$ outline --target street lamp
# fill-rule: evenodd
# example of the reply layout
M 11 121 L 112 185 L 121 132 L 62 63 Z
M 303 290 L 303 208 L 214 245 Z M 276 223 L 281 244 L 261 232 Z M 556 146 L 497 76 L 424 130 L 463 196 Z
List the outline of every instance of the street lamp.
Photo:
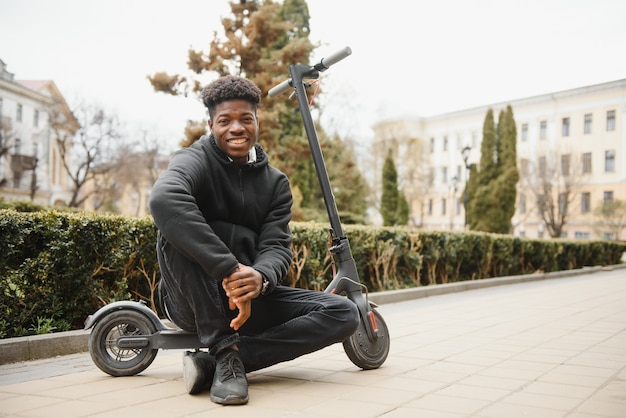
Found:
M 468 198 L 467 189 L 470 171 L 472 165 L 468 161 L 471 151 L 471 146 L 465 146 L 461 151 L 462 156 L 466 169 L 466 177 L 464 193 L 464 225 L 467 229 L 467 208 Z
M 451 186 L 452 196 L 450 200 L 450 231 L 454 231 L 454 217 L 455 211 L 454 207 L 456 199 L 456 193 L 458 189 L 458 182 L 461 180 L 455 175 L 451 180 Z

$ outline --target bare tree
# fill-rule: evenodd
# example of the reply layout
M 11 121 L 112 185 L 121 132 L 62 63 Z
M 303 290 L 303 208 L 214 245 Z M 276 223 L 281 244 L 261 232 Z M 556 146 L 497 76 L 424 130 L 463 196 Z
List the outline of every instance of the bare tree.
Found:
M 429 156 L 424 141 L 412 133 L 416 129 L 402 121 L 397 123 L 391 122 L 380 124 L 375 127 L 376 141 L 374 147 L 375 151 L 370 156 L 374 161 L 370 164 L 373 168 L 372 173 L 381 173 L 387 150 L 391 149 L 394 156 L 394 161 L 398 161 L 398 187 L 404 194 L 409 206 L 409 214 L 415 214 L 414 207 L 418 206 L 420 210 L 420 218 L 410 217 L 409 224 L 418 226 L 423 224 L 423 218 L 425 202 L 425 197 L 432 185 L 432 176 Z M 374 184 L 372 202 L 376 209 L 380 211 L 380 207 L 382 187 L 380 176 L 369 179 Z
M 15 136 L 15 132 L 12 125 L 10 118 L 4 117 L 0 117 L 0 159 L 7 159 L 10 150 L 12 145 L 11 142 Z M 4 173 L 0 172 L 0 188 L 4 187 L 7 184 L 8 180 L 4 177 Z
M 594 215 L 597 220 L 595 227 L 596 231 L 600 234 L 607 234 L 617 241 L 621 240 L 621 233 L 626 227 L 626 201 L 617 199 L 603 202 L 594 210 Z
M 158 162 L 159 148 L 155 142 L 147 142 L 148 135 L 145 131 L 143 139 L 141 144 L 135 147 L 128 146 L 122 148 L 116 161 L 116 168 L 115 173 L 116 183 L 123 192 L 136 197 L 132 211 L 132 216 L 140 216 L 142 200 L 139 198 L 144 195 L 146 190 L 153 185 L 161 171 Z
M 569 211 L 578 189 L 582 182 L 582 167 L 577 161 L 575 162 L 572 154 L 555 150 L 540 152 L 534 163 L 524 159 L 521 170 L 523 180 L 521 184 L 522 192 L 528 191 L 533 195 L 537 210 L 546 227 L 547 231 L 552 238 L 561 237 L 565 226 L 568 221 Z
M 69 206 L 74 207 L 79 207 L 93 194 L 97 192 L 97 187 L 87 191 L 84 185 L 91 181 L 95 181 L 96 172 L 102 174 L 116 167 L 109 163 L 119 145 L 121 137 L 121 125 L 116 115 L 108 113 L 99 105 L 82 102 L 72 111 L 81 126 L 74 137 L 65 136 L 61 134 L 64 123 L 57 115 L 53 115 L 53 129 L 57 131 L 58 145 L 63 165 L 68 174 L 72 184 L 72 195 Z
M 141 140 L 134 143 L 127 143 L 120 145 L 115 154 L 110 160 L 94 169 L 93 200 L 93 208 L 97 211 L 103 211 L 121 213 L 130 216 L 141 216 L 142 209 L 147 200 L 147 194 L 162 171 L 166 168 L 169 158 L 161 154 L 158 141 L 154 140 L 155 135 L 143 130 Z

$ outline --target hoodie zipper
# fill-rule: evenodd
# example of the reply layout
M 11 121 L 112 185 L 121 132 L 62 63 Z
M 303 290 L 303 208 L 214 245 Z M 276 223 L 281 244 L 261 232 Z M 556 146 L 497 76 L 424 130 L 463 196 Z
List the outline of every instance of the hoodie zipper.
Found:
M 243 185 L 243 171 L 240 166 L 238 169 L 238 183 L 241 199 L 241 210 L 239 214 L 239 218 L 238 223 L 242 223 L 243 215 L 245 208 L 245 197 Z M 232 225 L 231 233 L 230 242 L 233 243 L 235 242 L 236 224 Z

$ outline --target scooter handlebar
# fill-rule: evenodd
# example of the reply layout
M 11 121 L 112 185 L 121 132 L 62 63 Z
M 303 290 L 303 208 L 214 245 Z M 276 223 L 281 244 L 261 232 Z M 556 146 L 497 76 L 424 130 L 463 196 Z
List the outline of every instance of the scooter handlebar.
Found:
M 287 79 L 272 88 L 267 92 L 270 97 L 274 97 L 286 91 L 291 87 L 292 87 L 292 81 L 291 79 Z
M 333 65 L 347 57 L 351 55 L 352 51 L 350 47 L 346 47 L 322 59 L 319 63 L 312 67 L 319 71 L 324 71 L 329 68 Z M 286 91 L 290 88 L 293 87 L 291 79 L 288 79 L 273 87 L 267 92 L 270 97 L 274 97 Z
M 349 56 L 352 52 L 350 47 L 345 47 L 344 49 L 337 51 L 329 56 L 321 60 L 320 63 L 324 70 L 329 68 L 333 65 L 340 61 Z

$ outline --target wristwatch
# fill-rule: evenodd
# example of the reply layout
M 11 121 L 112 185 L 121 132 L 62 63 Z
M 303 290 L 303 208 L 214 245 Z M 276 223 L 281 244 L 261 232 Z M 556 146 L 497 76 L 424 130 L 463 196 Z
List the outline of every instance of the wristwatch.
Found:
M 269 280 L 264 277 L 262 282 L 262 286 L 260 294 L 264 296 L 269 288 L 270 283 Z

